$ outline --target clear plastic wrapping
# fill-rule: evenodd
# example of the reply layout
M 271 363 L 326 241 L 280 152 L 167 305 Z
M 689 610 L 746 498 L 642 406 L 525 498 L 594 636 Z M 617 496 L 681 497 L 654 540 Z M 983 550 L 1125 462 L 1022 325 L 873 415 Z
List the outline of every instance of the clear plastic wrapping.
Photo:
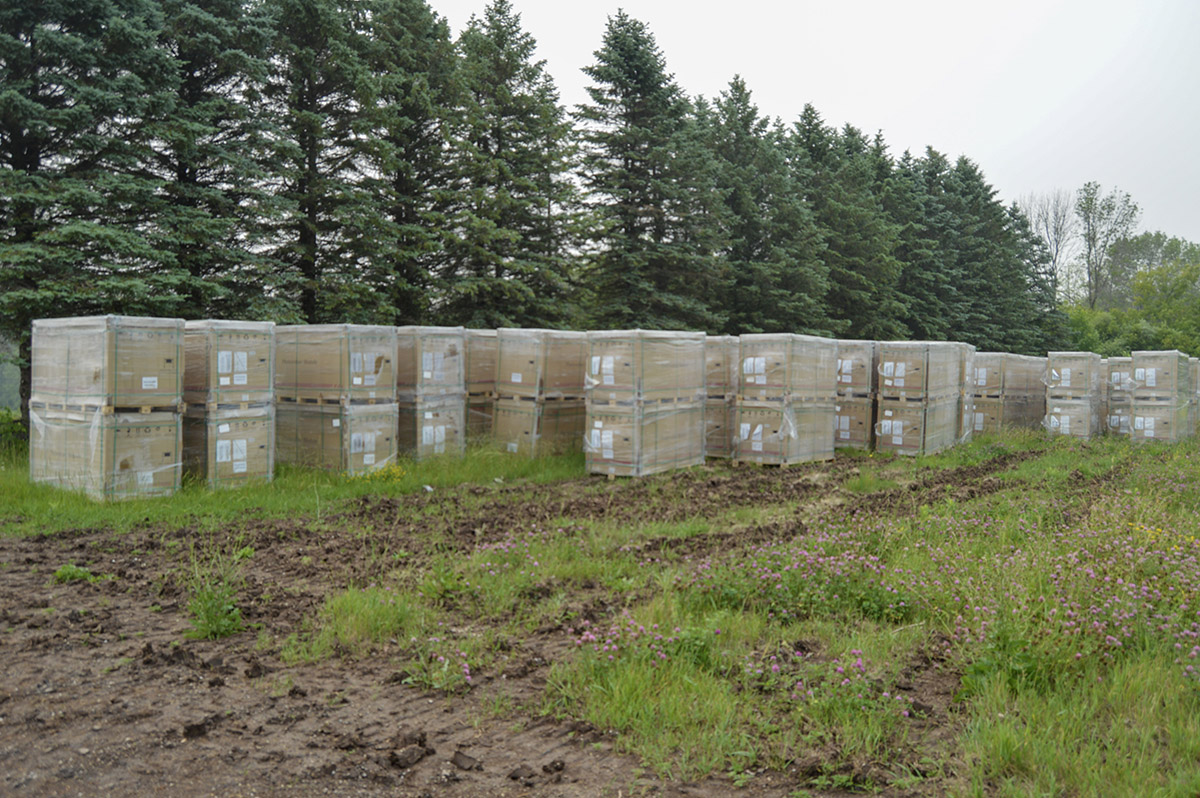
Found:
M 398 451 L 419 461 L 434 456 L 448 455 L 461 457 L 465 452 L 465 441 L 467 433 L 467 405 L 465 397 L 461 395 L 455 396 L 422 396 L 413 401 L 399 403 Z
M 1200 430 L 1200 359 L 1194 357 L 1189 359 L 1189 363 L 1191 378 L 1190 405 L 1190 416 L 1189 425 L 1190 435 L 1196 436 Z
M 935 399 L 959 395 L 968 389 L 964 377 L 969 375 L 974 348 L 955 342 L 906 342 L 888 341 L 878 343 L 878 393 L 885 396 Z
M 734 453 L 733 441 L 735 436 L 736 416 L 736 403 L 727 398 L 709 398 L 705 404 L 705 456 L 726 459 L 733 457 Z
M 583 332 L 543 329 L 525 329 L 501 328 L 498 332 L 498 355 L 495 382 L 497 395 L 501 397 L 521 397 L 533 399 L 579 399 L 585 396 L 585 359 L 588 348 L 588 334 Z
M 326 405 L 281 404 L 276 407 L 276 456 L 279 463 L 314 467 L 351 474 L 366 473 L 383 467 L 395 460 L 397 449 L 398 406 L 392 403 L 369 405 Z
M 95 499 L 108 500 L 172 495 L 179 487 L 181 475 L 181 416 L 178 412 L 113 413 L 104 408 L 87 408 L 80 410 L 43 409 L 30 407 L 30 481 L 86 493 Z
M 877 404 L 875 428 L 876 450 L 904 455 L 932 454 L 951 447 L 957 443 L 963 413 L 961 396 L 945 396 L 921 401 L 888 397 L 880 394 Z
M 1130 435 L 1133 441 L 1138 443 L 1152 441 L 1175 442 L 1183 440 L 1190 436 L 1189 421 L 1190 401 L 1165 401 L 1140 399 L 1135 396 L 1131 409 L 1132 419 Z
M 1178 350 L 1141 350 L 1132 352 L 1132 391 L 1135 399 L 1149 399 L 1178 401 L 1187 400 L 1191 393 L 1192 384 L 1189 357 Z
M 1055 398 L 1047 399 L 1047 410 L 1043 423 L 1044 428 L 1052 435 L 1062 435 L 1085 439 L 1091 439 L 1100 433 L 1099 399 L 1096 393 L 1090 397 L 1081 399 Z M 1099 357 L 1097 356 L 1097 369 Z
M 251 482 L 273 480 L 275 453 L 275 409 L 271 404 L 245 408 L 207 409 L 203 407 L 189 407 L 183 418 L 183 460 L 185 473 L 206 483 L 211 488 L 235 487 Z
M 834 446 L 870 450 L 874 447 L 875 402 L 869 397 L 839 397 L 835 409 Z
M 529 401 L 517 399 L 498 399 L 495 404 L 493 433 L 496 443 L 506 451 L 532 456 L 562 453 L 573 450 L 578 451 L 585 427 L 586 411 L 584 400 L 578 399 L 543 401 Z
M 617 405 L 629 405 L 645 402 L 675 402 L 698 403 L 701 411 L 706 394 L 705 353 L 705 333 L 695 332 L 623 330 L 619 331 L 595 331 L 587 333 L 588 351 L 585 382 L 586 397 L 590 402 Z
M 395 385 L 396 328 L 385 326 L 342 324 L 294 325 L 277 326 L 275 331 L 276 347 L 275 394 L 279 403 L 328 404 L 387 403 L 394 401 Z
M 738 397 L 751 401 L 811 401 L 832 402 L 837 395 L 838 342 L 834 339 L 792 334 L 750 334 L 741 336 L 739 349 L 740 367 Z
M 184 334 L 184 356 L 183 401 L 189 405 L 263 404 L 272 402 L 274 396 L 275 341 L 274 334 L 275 326 L 272 322 L 205 320 L 186 322 Z
M 35 320 L 32 326 L 31 359 L 31 406 L 40 410 L 100 407 L 120 409 L 149 409 L 171 412 L 178 412 L 182 393 L 184 323 L 182 319 L 135 317 L 109 315 L 102 316 Z
M 828 460 L 834 457 L 834 441 L 832 433 L 836 413 L 834 402 L 759 402 L 746 400 L 738 402 L 734 443 L 736 461 L 761 464 L 782 465 Z
M 1047 387 L 1047 399 L 1077 399 L 1098 398 L 1101 378 L 1101 359 L 1099 355 L 1090 352 L 1068 351 L 1057 351 L 1048 353 L 1044 383 Z
M 731 335 L 715 336 L 706 336 L 705 348 L 706 393 L 709 400 L 720 398 L 728 400 L 735 396 L 738 388 L 739 338 Z
M 396 371 L 396 395 L 399 402 L 411 402 L 427 396 L 460 396 L 466 393 L 466 330 L 460 327 L 405 326 L 397 328 Z
M 464 336 L 466 358 L 465 373 L 466 392 L 473 397 L 490 396 L 495 390 L 498 348 L 498 335 L 497 330 L 465 329 Z
M 868 340 L 838 339 L 837 344 L 837 363 L 836 376 L 837 392 L 840 397 L 867 397 L 875 390 L 877 370 L 877 342 Z
M 1013 357 L 1007 353 L 987 352 L 976 353 L 973 375 L 972 387 L 976 398 L 992 398 L 1001 396 L 1004 390 L 1005 365 L 1008 358 Z
M 596 405 L 589 402 L 583 442 L 587 468 L 590 473 L 638 477 L 704 463 L 705 435 L 703 403 L 670 403 L 626 405 Z M 701 345 L 699 362 L 702 373 L 703 362 Z
M 492 440 L 496 400 L 489 395 L 483 396 L 468 395 L 466 402 L 466 436 L 468 445 Z

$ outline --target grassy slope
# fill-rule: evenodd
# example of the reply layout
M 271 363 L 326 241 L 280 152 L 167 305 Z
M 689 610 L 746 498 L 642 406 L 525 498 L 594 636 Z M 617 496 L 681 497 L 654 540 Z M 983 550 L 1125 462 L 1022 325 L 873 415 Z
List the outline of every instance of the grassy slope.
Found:
M 726 771 L 739 783 L 764 766 L 782 769 L 816 754 L 821 764 L 806 775 L 810 787 L 917 787 L 964 795 L 1193 795 L 1200 791 L 1200 658 L 1200 445 L 1134 448 L 1119 439 L 1083 444 L 1024 435 L 980 441 L 933 458 L 891 460 L 862 457 L 843 494 L 859 500 L 947 469 L 969 467 L 1006 453 L 1035 452 L 995 475 L 990 489 L 972 497 L 941 494 L 902 513 L 883 508 L 868 514 L 820 513 L 771 542 L 699 548 L 696 556 L 681 555 L 662 541 L 735 531 L 765 519 L 794 519 L 795 506 L 745 507 L 677 523 L 618 523 L 562 517 L 548 528 L 520 527 L 467 553 L 445 551 L 416 566 L 399 561 L 387 580 L 331 595 L 305 633 L 274 643 L 285 662 L 360 654 L 391 638 L 414 640 L 407 668 L 413 682 L 456 691 L 497 661 L 506 642 L 550 623 L 568 627 L 567 653 L 554 665 L 545 695 L 535 704 L 505 711 L 572 715 L 619 732 L 619 743 L 662 774 L 685 778 Z M 368 481 L 288 471 L 273 485 L 214 495 L 194 487 L 172 500 L 103 505 L 26 484 L 20 463 L 10 459 L 0 476 L 0 534 L 28 534 L 67 528 L 109 527 L 117 532 L 139 523 L 216 529 L 250 514 L 320 517 L 351 497 L 504 479 L 550 482 L 582 474 L 579 458 L 530 462 L 482 452 L 468 461 L 420 464 Z M 915 661 L 956 679 L 958 712 L 940 735 L 921 724 L 905 688 Z M 588 622 L 578 608 L 599 596 L 604 616 Z

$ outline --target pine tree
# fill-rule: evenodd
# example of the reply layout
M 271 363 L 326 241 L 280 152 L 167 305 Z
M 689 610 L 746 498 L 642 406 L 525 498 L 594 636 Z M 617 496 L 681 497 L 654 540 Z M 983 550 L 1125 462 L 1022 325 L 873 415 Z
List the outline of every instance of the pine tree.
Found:
M 456 228 L 461 232 L 451 245 L 450 260 L 441 278 L 446 290 L 438 314 L 447 323 L 479 327 L 557 327 L 568 323 L 574 316 L 569 301 L 569 212 L 576 199 L 570 178 L 571 130 L 543 61 L 534 60 L 536 41 L 521 28 L 520 18 L 507 0 L 492 0 L 481 18 L 473 16 L 458 41 L 466 109 L 456 148 L 460 156 L 458 171 L 464 182 Z
M 691 104 L 667 72 L 664 59 L 647 26 L 622 12 L 609 19 L 596 62 L 583 70 L 594 82 L 587 90 L 591 101 L 577 110 L 584 143 L 582 176 L 594 227 L 590 237 L 596 251 L 591 260 L 589 289 L 594 295 L 593 317 L 597 326 L 719 330 L 722 320 L 713 298 L 725 279 L 715 254 L 718 245 L 710 219 L 720 210 L 715 191 L 715 163 L 702 144 L 702 131 L 690 116 Z
M 723 306 L 728 315 L 726 333 L 785 332 L 828 334 L 840 327 L 827 313 L 824 301 L 828 290 L 827 271 L 821 257 L 824 245 L 795 171 L 786 164 L 785 131 L 760 115 L 743 80 L 736 76 L 716 102 L 715 150 L 719 166 L 718 185 L 727 210 L 728 246 L 724 253 L 728 263 L 730 287 Z
M 165 183 L 155 205 L 155 227 L 163 249 L 170 252 L 180 269 L 181 314 L 188 317 L 289 317 L 293 306 L 270 289 L 279 265 L 265 254 L 265 222 L 279 215 L 278 205 L 265 186 L 269 172 L 268 126 L 258 107 L 269 67 L 265 56 L 272 36 L 272 23 L 260 5 L 243 0 L 162 0 L 164 27 L 161 42 L 173 60 L 177 78 L 173 111 L 157 130 L 152 170 Z
M 156 126 L 170 113 L 174 75 L 166 52 L 155 43 L 162 22 L 156 4 L 147 0 L 41 0 L 0 5 L 0 197 L 0 334 L 16 343 L 22 368 L 20 393 L 24 412 L 29 398 L 29 346 L 31 321 L 37 318 L 112 312 L 169 315 L 177 309 L 174 290 L 179 277 L 169 253 L 161 251 L 147 235 L 157 184 L 142 168 L 149 160 L 148 143 Z
M 947 340 L 950 331 L 949 309 L 956 300 L 956 289 L 943 261 L 945 242 L 939 234 L 946 224 L 946 214 L 940 200 L 940 185 L 935 185 L 933 192 L 927 188 L 921 164 L 906 151 L 896 164 L 886 183 L 883 196 L 883 205 L 891 220 L 899 226 L 899 243 L 895 254 L 903 265 L 897 289 L 906 307 L 903 321 L 914 340 Z

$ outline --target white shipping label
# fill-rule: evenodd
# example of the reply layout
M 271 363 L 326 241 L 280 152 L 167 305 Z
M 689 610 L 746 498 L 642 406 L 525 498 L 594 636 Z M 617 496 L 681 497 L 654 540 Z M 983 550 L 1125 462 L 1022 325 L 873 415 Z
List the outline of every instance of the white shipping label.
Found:
M 433 372 L 430 370 L 426 370 L 422 372 L 422 378 L 426 380 L 433 380 Z
M 422 425 L 422 446 L 429 446 L 433 444 L 434 439 L 433 425 Z
M 903 422 L 897 419 L 893 421 L 892 428 L 892 434 L 896 436 L 903 436 Z
M 1144 427 L 1147 437 L 1152 437 L 1155 429 L 1155 423 L 1156 419 L 1153 417 L 1146 417 Z
M 892 435 L 892 426 L 893 422 L 890 420 L 885 420 L 880 422 L 880 435 Z
M 372 374 L 364 375 L 363 382 L 364 386 L 369 387 L 374 387 L 377 383 L 377 379 L 376 375 Z
M 430 411 L 425 411 L 424 414 L 424 418 L 427 420 L 432 420 L 434 417 L 434 413 Z
M 893 411 L 889 410 L 885 410 L 884 412 L 884 416 L 886 417 L 890 417 L 893 415 Z
M 351 454 L 358 454 L 363 452 L 363 435 L 360 433 L 351 433 L 350 450 Z
M 248 448 L 246 439 L 236 439 L 232 441 L 232 457 L 234 461 L 245 461 L 247 458 L 247 454 Z
M 850 425 L 850 420 L 849 416 L 842 416 L 838 419 L 840 430 L 848 430 Z
M 139 487 L 152 487 L 154 483 L 154 479 L 153 472 L 149 471 L 139 471 L 137 477 Z
M 335 429 L 336 428 L 340 427 L 340 419 L 332 419 L 332 425 Z
M 1145 379 L 1145 368 L 1138 368 L 1134 370 L 1134 379 L 1139 382 L 1143 382 Z
M 905 387 L 905 380 L 902 378 L 895 378 L 894 383 L 895 387 Z
M 376 448 L 376 433 L 372 432 L 363 434 L 363 448 L 365 452 L 375 452 Z
M 1136 416 L 1134 418 L 1134 429 L 1138 430 L 1142 430 L 1144 427 L 1145 418 Z
M 754 383 L 760 385 L 766 385 L 766 376 L 762 374 L 758 374 L 760 375 L 755 375 L 754 379 Z
M 242 386 L 247 385 L 248 379 L 248 374 L 244 373 L 236 373 L 233 378 L 234 385 Z
M 604 430 L 601 435 L 602 451 L 602 457 L 606 459 L 612 459 L 614 456 L 614 450 L 613 446 L 614 436 L 612 430 Z
M 895 363 L 891 361 L 885 361 L 883 364 L 883 376 L 888 377 L 893 377 L 895 372 Z
M 232 351 L 224 350 L 218 351 L 217 362 L 217 370 L 219 374 L 230 373 L 233 369 L 233 355 Z
M 905 362 L 901 361 L 896 363 L 895 370 L 895 377 L 900 378 L 905 377 L 906 371 L 906 366 Z
M 852 381 L 852 377 L 849 373 L 840 375 L 840 381 L 845 383 L 849 383 Z
M 511 375 L 510 382 L 513 384 L 522 384 L 523 380 L 523 375 L 519 372 L 513 372 Z
M 218 440 L 216 448 L 216 462 L 220 463 L 227 462 L 231 462 L 232 458 L 232 448 L 231 441 L 227 440 Z
M 233 372 L 246 372 L 248 369 L 248 353 L 244 351 L 238 351 L 233 353 Z
M 363 353 L 359 352 L 351 352 L 351 360 L 350 367 L 351 373 L 361 373 L 363 370 Z
M 507 451 L 515 454 L 518 450 L 518 443 L 514 442 L 507 443 Z
M 1063 368 L 1061 371 L 1061 384 L 1070 388 L 1072 379 L 1072 370 L 1069 368 Z
M 352 383 L 357 386 L 362 384 L 362 377 L 357 376 L 352 378 Z
M 592 356 L 590 360 L 590 372 L 592 375 L 596 375 L 600 373 L 601 356 Z
M 602 382 L 606 385 L 615 385 L 615 361 L 614 356 L 603 356 L 601 365 L 603 377 Z
M 849 437 L 849 432 L 847 431 L 839 431 L 839 438 L 842 439 L 848 439 Z
M 987 368 L 976 368 L 976 382 L 977 386 L 986 386 L 987 382 Z
M 597 429 L 594 429 L 590 431 L 588 443 L 589 450 L 594 454 L 599 452 L 601 448 L 601 430 Z M 516 444 L 510 444 L 510 451 L 516 451 Z
M 362 459 L 364 465 L 373 465 L 375 462 L 375 455 L 372 453 L 364 454 Z
M 142 390 L 158 390 L 158 381 L 157 377 L 142 377 L 141 384 Z
M 740 431 L 739 440 L 745 440 L 749 439 L 750 435 L 750 423 L 742 423 L 740 426 Z
M 763 443 L 760 441 L 751 441 L 751 450 L 755 452 L 763 452 Z
M 247 462 L 244 460 L 241 461 L 235 461 L 232 465 L 232 472 L 236 474 L 247 473 Z
M 893 436 L 892 441 L 892 445 L 903 445 L 903 436 Z
M 975 431 L 983 431 L 983 425 L 984 413 L 974 413 L 974 427 Z
M 218 425 L 218 434 L 225 434 L 229 432 L 231 428 L 229 424 L 225 423 L 227 424 L 222 424 Z
M 1146 371 L 1145 383 L 1147 387 L 1156 387 L 1156 368 L 1147 368 Z
M 220 376 L 219 379 L 219 387 L 224 387 L 230 385 L 230 377 L 226 376 Z

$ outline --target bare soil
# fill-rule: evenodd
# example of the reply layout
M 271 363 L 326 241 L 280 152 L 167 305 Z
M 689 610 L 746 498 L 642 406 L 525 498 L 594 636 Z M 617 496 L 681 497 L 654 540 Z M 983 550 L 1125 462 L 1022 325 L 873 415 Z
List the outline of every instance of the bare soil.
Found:
M 410 687 L 397 667 L 399 640 L 364 658 L 336 657 L 318 664 L 283 666 L 276 647 L 258 639 L 280 640 L 313 618 L 329 593 L 384 576 L 395 557 L 364 555 L 364 549 L 401 555 L 415 568 L 437 551 L 470 551 L 480 542 L 569 518 L 637 524 L 707 518 L 737 507 L 795 506 L 778 519 L 688 537 L 643 541 L 641 547 L 695 557 L 786 538 L 826 513 L 901 513 L 948 496 L 970 498 L 1000 489 L 996 475 L 1027 456 L 1009 453 L 977 466 L 927 473 L 904 487 L 863 495 L 850 494 L 840 484 L 858 471 L 855 459 L 789 469 L 709 467 L 639 481 L 586 478 L 545 486 L 491 485 L 356 501 L 321 519 L 251 520 L 221 532 L 226 541 L 255 549 L 244 565 L 239 605 L 251 630 L 217 641 L 190 639 L 183 571 L 196 530 L 146 526 L 126 534 L 84 529 L 34 538 L 0 538 L 0 793 L 15 795 L 125 795 L 169 792 L 181 795 L 598 796 L 725 796 L 736 788 L 725 775 L 690 784 L 657 779 L 619 749 L 614 734 L 579 720 L 557 720 L 534 711 L 551 665 L 571 645 L 568 630 L 553 623 L 512 644 L 503 666 L 476 674 L 472 690 L 450 696 Z M 961 726 L 952 701 L 959 677 L 934 655 L 922 653 L 902 675 L 915 707 L 912 762 L 944 753 Z M 816 751 L 779 772 L 758 773 L 739 795 L 784 796 L 828 772 L 832 760 L 857 782 L 888 783 L 882 764 L 844 761 L 833 751 Z M 581 586 L 569 600 L 580 615 L 600 620 L 613 610 L 615 600 L 594 586 Z M 115 579 L 57 584 L 52 574 L 69 562 Z M 932 780 L 913 791 L 886 789 L 885 796 L 937 795 L 943 790 Z M 496 711 L 497 697 L 507 697 L 512 710 Z

